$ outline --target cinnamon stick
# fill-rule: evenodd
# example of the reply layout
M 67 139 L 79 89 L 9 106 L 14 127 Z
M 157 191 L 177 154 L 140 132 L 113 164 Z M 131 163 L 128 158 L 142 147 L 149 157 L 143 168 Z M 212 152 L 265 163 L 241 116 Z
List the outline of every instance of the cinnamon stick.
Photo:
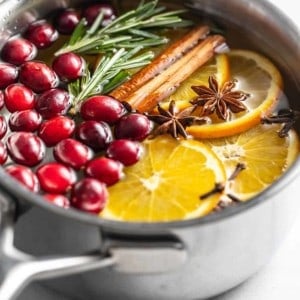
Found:
M 179 85 L 200 67 L 208 61 L 215 53 L 215 49 L 226 41 L 223 36 L 217 35 L 207 37 L 207 38 L 174 63 L 167 69 L 147 83 L 124 100 L 128 102 L 131 106 L 141 112 L 150 111 L 157 105 L 157 103 L 165 99 L 175 92 Z
M 115 98 L 121 101 L 126 99 L 130 94 L 134 92 L 143 85 L 147 82 L 166 69 L 188 51 L 192 48 L 202 39 L 206 37 L 209 33 L 209 26 L 199 26 L 194 29 L 177 41 L 171 45 L 151 62 L 150 64 L 135 74 L 131 79 L 114 90 L 110 95 Z

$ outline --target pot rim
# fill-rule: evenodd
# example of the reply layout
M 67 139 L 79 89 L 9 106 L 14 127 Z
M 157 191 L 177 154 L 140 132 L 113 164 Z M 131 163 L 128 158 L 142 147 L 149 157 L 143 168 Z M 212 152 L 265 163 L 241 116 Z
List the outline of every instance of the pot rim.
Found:
M 167 222 L 128 222 L 108 220 L 88 213 L 82 212 L 73 208 L 63 209 L 44 200 L 41 195 L 35 194 L 24 187 L 17 181 L 6 174 L 4 168 L 0 166 L 0 194 L 2 189 L 10 197 L 14 200 L 26 201 L 33 205 L 47 210 L 52 213 L 65 217 L 71 218 L 87 224 L 94 225 L 113 231 L 131 233 L 157 233 L 163 229 L 175 229 L 184 228 L 192 226 L 204 226 L 210 224 L 216 223 L 243 213 L 272 199 L 273 195 L 278 193 L 282 188 L 288 188 L 288 184 L 300 177 L 300 157 L 298 157 L 291 167 L 272 185 L 249 201 L 240 203 L 234 206 L 224 209 L 219 212 L 210 214 L 203 217 L 186 220 Z M 279 9 L 270 1 L 256 0 L 264 3 L 265 8 L 269 8 L 274 13 L 287 21 L 291 21 L 287 15 L 284 15 L 284 11 Z M 291 27 L 296 28 L 295 23 L 289 23 Z

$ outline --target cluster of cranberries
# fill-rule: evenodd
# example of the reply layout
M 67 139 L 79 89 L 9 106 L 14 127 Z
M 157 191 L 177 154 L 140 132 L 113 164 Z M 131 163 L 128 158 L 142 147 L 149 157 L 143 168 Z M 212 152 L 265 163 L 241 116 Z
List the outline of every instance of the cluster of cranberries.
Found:
M 151 122 L 144 115 L 131 111 L 123 104 L 109 96 L 98 95 L 85 99 L 80 108 L 79 115 L 73 118 L 68 113 L 71 106 L 70 96 L 65 88 L 65 84 L 82 76 L 85 60 L 77 54 L 67 53 L 53 59 L 51 67 L 41 61 L 35 60 L 39 50 L 51 46 L 58 38 L 60 34 L 71 34 L 83 15 L 90 25 L 101 10 L 104 14 L 104 22 L 110 22 L 114 17 L 114 12 L 111 6 L 102 4 L 88 6 L 81 14 L 77 10 L 69 9 L 59 12 L 54 25 L 45 20 L 36 21 L 29 26 L 22 36 L 13 37 L 7 41 L 1 51 L 0 74 L 0 108 L 3 112 L 0 116 L 0 162 L 8 173 L 32 191 L 43 194 L 44 198 L 62 207 L 72 206 L 87 212 L 98 213 L 104 208 L 108 198 L 107 186 L 113 185 L 122 178 L 124 166 L 132 165 L 138 161 L 142 152 L 141 142 L 145 139 L 152 129 Z

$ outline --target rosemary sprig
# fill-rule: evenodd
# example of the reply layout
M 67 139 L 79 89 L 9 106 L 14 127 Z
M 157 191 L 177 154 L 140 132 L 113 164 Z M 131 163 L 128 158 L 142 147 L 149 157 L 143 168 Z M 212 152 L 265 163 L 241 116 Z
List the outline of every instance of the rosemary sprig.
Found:
M 147 3 L 142 2 L 136 9 L 129 11 L 117 18 L 104 28 L 101 27 L 104 15 L 100 13 L 90 28 L 88 28 L 86 20 L 82 19 L 74 31 L 68 42 L 59 50 L 55 54 L 56 56 L 67 52 L 72 52 L 88 54 L 102 53 L 106 54 L 115 50 L 124 48 L 126 50 L 138 47 L 146 47 L 157 46 L 168 42 L 168 39 L 148 31 L 153 28 L 159 29 L 173 27 L 181 27 L 191 25 L 191 21 L 186 21 L 179 17 L 185 10 L 180 10 L 165 12 L 165 7 L 157 7 L 158 0 L 154 0 Z
M 130 75 L 128 71 L 131 69 L 143 67 L 149 63 L 153 59 L 154 55 L 151 51 L 142 54 L 136 55 L 141 49 L 141 47 L 139 47 L 130 51 L 127 51 L 123 48 L 118 50 L 116 53 L 112 54 L 104 55 L 97 64 L 93 73 L 90 72 L 88 65 L 85 67 L 84 76 L 75 81 L 68 84 L 68 89 L 73 99 L 73 108 L 72 113 L 77 113 L 80 102 L 91 96 L 102 93 L 107 94 L 117 86 L 123 83 Z

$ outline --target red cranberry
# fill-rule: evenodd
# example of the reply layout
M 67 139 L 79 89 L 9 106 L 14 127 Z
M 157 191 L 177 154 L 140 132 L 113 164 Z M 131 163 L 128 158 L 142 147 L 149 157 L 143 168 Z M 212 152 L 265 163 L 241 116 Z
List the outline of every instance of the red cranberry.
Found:
M 95 178 L 109 186 L 114 184 L 118 182 L 123 176 L 123 165 L 119 162 L 105 157 L 101 157 L 92 160 L 88 163 L 85 169 L 85 173 L 87 176 Z
M 100 213 L 104 208 L 107 202 L 108 198 L 108 192 L 105 184 L 95 179 L 91 178 L 84 178 L 73 186 L 71 193 L 71 205 L 83 211 L 96 214 Z
M 118 139 L 129 139 L 138 141 L 142 141 L 143 140 L 148 136 L 152 129 L 152 124 L 150 120 L 145 116 L 141 114 L 137 113 L 132 113 L 122 117 L 116 125 L 114 130 L 115 136 Z
M 38 133 L 40 137 L 45 143 L 46 145 L 50 147 L 55 145 L 59 142 L 67 138 L 71 137 L 74 131 L 75 127 L 75 122 L 71 119 L 67 117 L 63 116 L 59 116 L 48 120 L 42 123 L 41 125 Z
M 55 58 L 52 65 L 53 70 L 55 71 L 61 80 L 66 81 L 73 81 L 79 78 L 83 75 L 84 68 L 85 66 L 85 62 L 83 58 L 75 53 L 69 52 L 70 53 L 65 53 Z
M 12 113 L 9 118 L 9 126 L 12 132 L 13 131 L 21 131 L 32 132 L 36 131 L 39 127 L 42 121 L 42 118 L 40 114 L 34 110 L 23 110 L 25 111 L 20 111 Z
M 76 11 L 72 9 L 69 9 L 62 11 L 58 16 L 56 20 L 56 27 L 59 32 L 63 34 L 71 34 L 80 21 L 80 14 Z
M 2 90 L 0 90 L 0 111 L 4 106 L 4 94 Z
M 39 20 L 29 25 L 25 33 L 25 37 L 30 41 L 39 49 L 47 48 L 48 47 L 55 41 L 56 41 L 58 37 L 58 33 L 53 26 L 44 20 Z
M 57 116 L 66 114 L 70 107 L 70 96 L 68 92 L 64 90 L 56 88 L 46 91 L 37 97 L 35 108 L 41 115 L 44 119 L 49 119 L 54 117 Z
M 0 139 L 2 139 L 5 135 L 7 131 L 7 124 L 6 120 L 4 116 L 0 115 Z
M 35 104 L 35 97 L 33 91 L 27 87 L 22 84 L 16 83 L 15 84 L 9 85 L 5 90 L 4 95 L 4 99 L 7 110 L 11 112 L 26 110 L 34 108 Z
M 111 97 L 107 96 L 93 96 L 84 101 L 81 106 L 80 113 L 83 119 L 88 120 L 104 121 L 109 124 L 114 124 L 127 112 L 123 104 Z
M 45 156 L 45 146 L 43 142 L 39 137 L 32 133 L 26 132 L 15 132 L 10 135 L 7 141 L 7 148 L 11 158 L 17 163 L 28 166 L 34 166 L 41 162 Z
M 116 140 L 111 143 L 108 147 L 106 151 L 106 155 L 110 158 L 114 159 L 119 161 L 126 166 L 132 165 L 139 161 L 140 158 L 142 154 L 142 148 L 141 144 L 135 141 L 120 139 L 121 140 Z
M 78 141 L 74 139 L 69 138 L 61 141 L 57 144 L 53 150 L 53 154 L 56 160 L 69 166 L 72 167 L 77 170 L 84 166 L 92 156 L 92 151 L 85 145 Z
M 70 207 L 70 203 L 69 199 L 65 196 L 60 194 L 44 194 L 43 197 L 48 201 L 60 207 L 64 208 L 68 208 Z
M 37 54 L 37 50 L 34 44 L 27 40 L 22 38 L 12 38 L 5 44 L 2 50 L 1 55 L 3 61 L 16 65 L 20 65 L 35 58 Z
M 57 76 L 55 72 L 44 63 L 36 61 L 27 62 L 22 65 L 20 71 L 20 81 L 25 85 L 32 89 L 35 92 L 40 93 L 54 88 L 58 85 L 59 81 Z
M 52 193 L 59 194 L 64 193 L 71 188 L 72 184 L 74 184 L 76 180 L 75 172 L 70 168 L 60 163 L 52 162 L 53 163 L 48 163 L 41 166 L 37 169 L 36 173 L 40 183 L 41 188 L 48 193 Z
M 33 192 L 38 192 L 39 190 L 39 185 L 38 180 L 36 176 L 30 168 L 20 165 L 10 165 L 5 168 L 6 172 L 17 180 L 23 185 Z
M 77 129 L 76 134 L 78 139 L 82 142 L 96 151 L 104 150 L 107 146 L 112 140 L 112 133 L 110 128 L 107 123 L 103 122 L 98 122 L 94 121 L 90 120 L 92 121 L 86 121 L 81 123 Z
M 0 63 L 0 89 L 4 89 L 9 85 L 16 82 L 18 77 L 18 71 L 17 67 L 11 64 L 5 63 Z
M 4 143 L 0 141 L 0 165 L 3 165 L 6 161 L 8 156 L 6 147 Z
M 101 11 L 103 14 L 104 20 L 111 19 L 115 16 L 114 11 L 111 5 L 107 4 L 94 4 L 85 9 L 84 13 L 83 11 L 83 16 L 87 21 L 90 26 L 95 20 L 100 13 Z

